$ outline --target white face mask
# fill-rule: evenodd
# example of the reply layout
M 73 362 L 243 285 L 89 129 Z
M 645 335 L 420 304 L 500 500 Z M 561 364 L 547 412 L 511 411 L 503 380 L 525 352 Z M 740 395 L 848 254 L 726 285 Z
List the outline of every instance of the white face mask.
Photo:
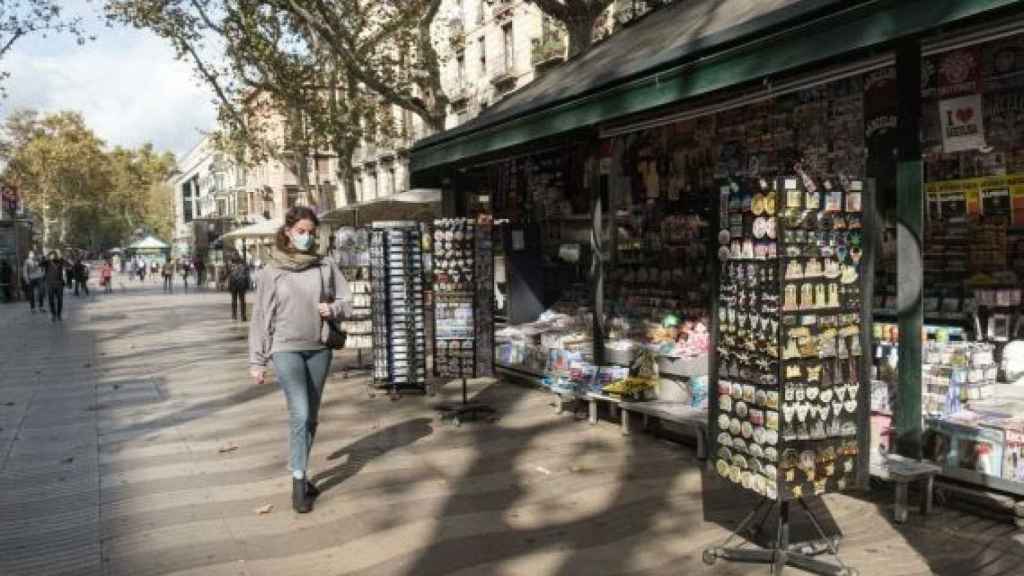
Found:
M 291 235 L 291 240 L 294 247 L 300 251 L 305 251 L 309 249 L 312 244 L 312 236 L 308 233 L 295 233 Z

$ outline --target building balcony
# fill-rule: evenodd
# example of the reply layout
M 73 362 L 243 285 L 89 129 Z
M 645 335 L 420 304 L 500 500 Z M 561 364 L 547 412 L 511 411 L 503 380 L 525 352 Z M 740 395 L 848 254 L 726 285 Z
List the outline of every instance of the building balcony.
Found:
M 489 0 L 491 4 L 492 16 L 497 23 L 502 23 L 512 19 L 514 15 L 514 0 Z
M 498 64 L 492 74 L 490 82 L 498 89 L 504 91 L 514 88 L 518 77 L 513 63 L 515 59 L 510 55 L 504 60 L 499 60 Z
M 465 31 L 465 26 L 462 18 L 455 17 L 450 19 L 448 23 L 449 40 L 452 47 L 457 49 L 465 47 L 465 40 L 466 36 Z
M 471 96 L 471 91 L 468 85 L 464 82 L 460 82 L 449 92 L 449 101 L 453 111 L 458 111 L 465 108 L 466 104 Z
M 538 73 L 542 73 L 556 66 L 565 60 L 566 49 L 565 40 L 563 35 L 552 35 L 545 38 L 538 38 L 533 40 L 531 50 L 531 64 Z

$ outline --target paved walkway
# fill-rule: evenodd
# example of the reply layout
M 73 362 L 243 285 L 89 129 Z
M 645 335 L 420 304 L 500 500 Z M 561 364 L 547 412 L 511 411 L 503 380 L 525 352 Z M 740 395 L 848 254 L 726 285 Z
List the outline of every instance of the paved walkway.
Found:
M 227 296 L 213 293 L 162 295 L 156 284 L 129 283 L 113 295 L 68 301 L 65 323 L 55 325 L 21 305 L 0 305 L 0 575 L 73 575 L 444 575 L 767 574 L 767 570 L 700 563 L 702 547 L 720 540 L 748 503 L 703 472 L 689 449 L 641 435 L 623 438 L 611 424 L 593 427 L 570 415 L 554 416 L 548 395 L 511 384 L 480 385 L 473 391 L 501 409 L 501 422 L 452 428 L 438 423 L 429 405 L 436 399 L 367 397 L 364 379 L 342 380 L 339 369 L 329 383 L 313 468 L 324 492 L 313 515 L 297 516 L 290 511 L 284 400 L 274 384 L 256 387 L 245 379 L 245 329 L 229 320 Z M 886 493 L 870 497 L 828 496 L 824 504 L 844 533 L 843 558 L 866 576 L 929 574 L 986 576 L 1024 574 L 1024 535 L 1011 527 L 949 510 L 894 528 Z

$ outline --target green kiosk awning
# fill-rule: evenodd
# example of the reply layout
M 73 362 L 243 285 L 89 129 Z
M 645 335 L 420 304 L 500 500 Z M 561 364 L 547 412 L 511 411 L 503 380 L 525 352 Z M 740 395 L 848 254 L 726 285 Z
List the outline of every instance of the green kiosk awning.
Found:
M 463 125 L 419 141 L 410 152 L 411 179 L 414 185 L 438 185 L 439 169 L 496 152 L 639 113 L 741 84 L 931 31 L 996 10 L 1024 8 L 1022 0 L 871 0 L 856 2 L 848 0 L 686 0 L 670 5 L 629 27 L 507 97 Z

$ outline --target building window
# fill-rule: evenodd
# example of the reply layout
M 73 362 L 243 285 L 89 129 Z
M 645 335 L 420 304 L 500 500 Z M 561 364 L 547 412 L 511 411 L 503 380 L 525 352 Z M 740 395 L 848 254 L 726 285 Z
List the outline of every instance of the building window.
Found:
M 503 44 L 503 71 L 507 74 L 512 72 L 514 65 L 514 47 L 513 26 L 513 22 L 508 22 L 502 26 Z
M 456 90 L 462 90 L 465 85 L 466 70 L 465 69 L 465 52 L 460 50 L 456 55 Z
M 487 72 L 487 67 L 486 46 L 485 37 L 481 36 L 479 39 L 479 50 L 480 72 L 481 76 L 486 76 Z
M 372 195 L 371 199 L 375 199 L 379 197 L 378 176 L 376 170 L 370 174 L 370 191 Z
M 294 186 L 286 187 L 286 208 L 289 209 L 298 206 L 299 196 L 299 188 Z
M 248 215 L 250 203 L 250 193 L 239 191 L 236 196 L 236 217 Z
M 393 163 L 389 170 L 389 177 L 390 189 L 389 193 L 392 195 L 396 194 L 398 189 L 397 174 L 396 168 Z
M 189 180 L 182 185 L 183 217 L 184 223 L 189 223 L 194 219 L 192 189 L 193 180 Z

